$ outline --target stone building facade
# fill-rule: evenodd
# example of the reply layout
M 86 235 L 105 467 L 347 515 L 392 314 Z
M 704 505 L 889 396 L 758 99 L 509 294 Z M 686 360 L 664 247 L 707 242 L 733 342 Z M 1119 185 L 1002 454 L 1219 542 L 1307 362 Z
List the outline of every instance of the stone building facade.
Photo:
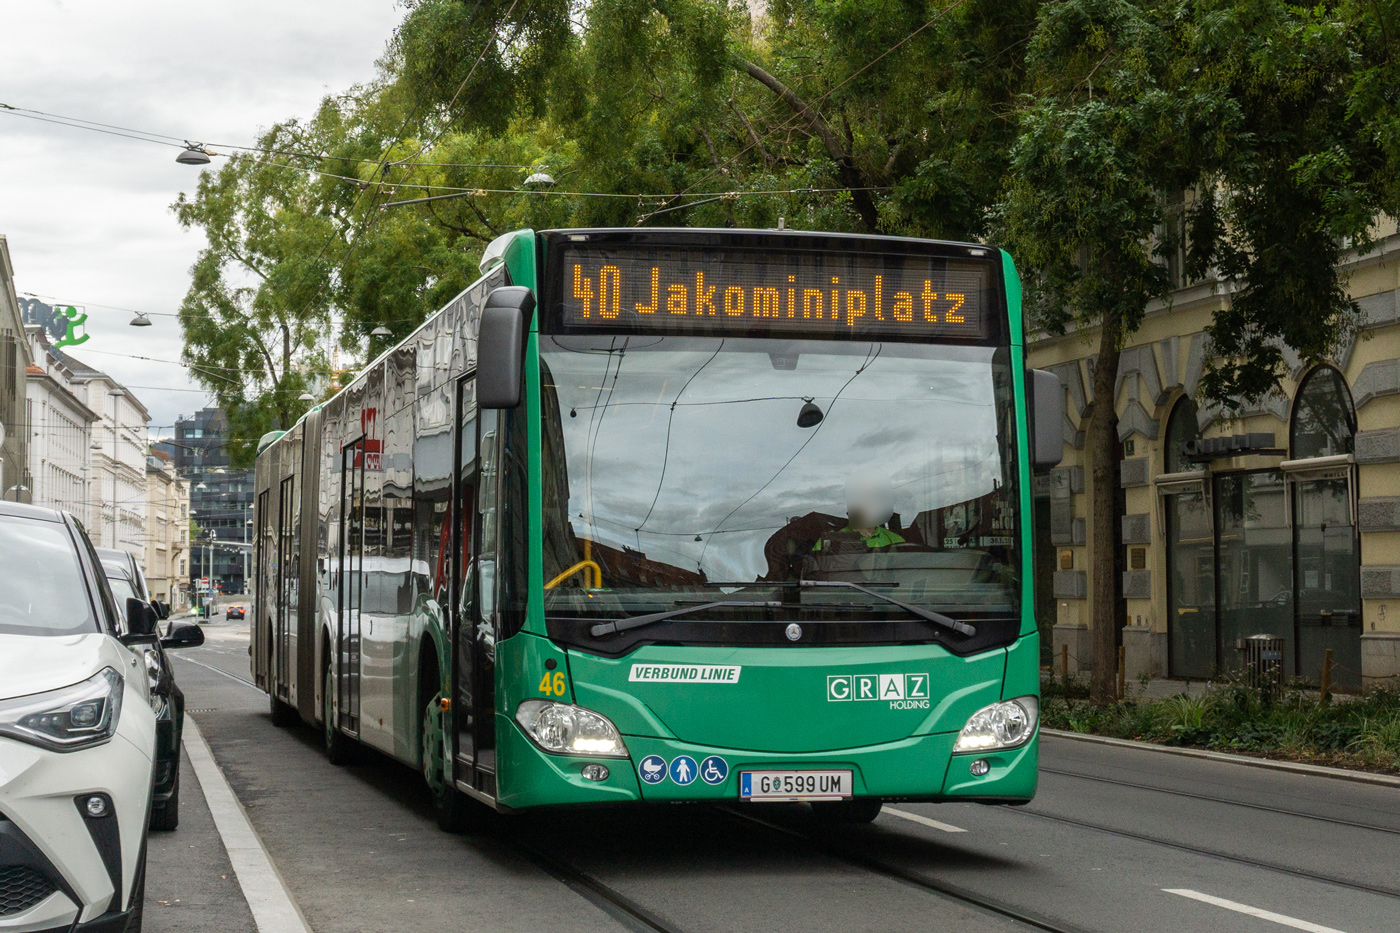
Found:
M 20 307 L 13 280 L 13 270 L 6 238 L 0 234 L 0 496 L 26 501 L 32 482 L 28 469 L 28 442 L 32 432 L 26 418 L 26 372 L 32 360 L 26 339 Z
M 164 457 L 152 454 L 146 460 L 147 498 L 144 570 L 152 597 L 165 601 L 177 610 L 188 607 L 190 483 L 179 478 L 172 464 Z
M 1311 367 L 1294 360 L 1280 391 L 1232 418 L 1196 402 L 1209 348 L 1203 331 L 1228 297 L 1229 283 L 1210 281 L 1183 284 L 1169 302 L 1152 308 L 1122 353 L 1115 392 L 1121 447 L 1120 523 L 1115 536 L 1120 598 L 1115 606 L 1129 680 L 1139 675 L 1204 680 L 1240 664 L 1239 638 L 1267 633 L 1285 639 L 1285 672 L 1316 683 L 1328 648 L 1334 657 L 1333 684 L 1345 690 L 1400 680 L 1400 240 L 1393 228 L 1370 252 L 1346 259 L 1348 286 L 1365 315 L 1361 332 L 1330 361 Z M 1086 439 L 1097 333 L 1032 338 L 1029 365 L 1058 373 L 1067 390 L 1063 465 L 1036 483 L 1037 575 L 1044 593 L 1037 611 L 1056 671 L 1067 656 L 1070 674 L 1089 668 L 1092 523 L 1089 519 L 1093 476 Z
M 27 369 L 27 419 L 31 429 L 30 462 L 33 504 L 68 511 L 90 528 L 96 489 L 93 479 L 92 430 L 99 416 L 82 401 L 89 395 L 84 383 L 75 381 L 73 372 L 62 359 L 49 352 L 50 343 L 45 332 L 33 325 L 26 325 L 34 360 Z

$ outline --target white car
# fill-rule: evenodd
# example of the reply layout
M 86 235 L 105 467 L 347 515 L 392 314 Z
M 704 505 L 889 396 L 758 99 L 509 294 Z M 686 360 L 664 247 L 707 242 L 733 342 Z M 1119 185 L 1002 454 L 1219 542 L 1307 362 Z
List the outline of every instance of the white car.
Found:
M 116 606 L 84 529 L 68 514 L 0 501 L 0 763 L 0 932 L 133 933 L 140 930 L 156 729 L 145 664 L 137 646 L 156 640 L 153 610 Z

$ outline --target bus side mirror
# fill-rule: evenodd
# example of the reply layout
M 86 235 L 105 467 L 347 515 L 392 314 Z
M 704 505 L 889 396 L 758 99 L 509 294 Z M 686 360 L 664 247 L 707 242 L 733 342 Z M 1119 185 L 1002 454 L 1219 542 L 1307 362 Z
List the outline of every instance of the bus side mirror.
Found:
M 535 297 L 527 287 L 504 286 L 494 289 L 487 299 L 480 318 L 478 337 L 478 359 L 476 385 L 476 400 L 480 409 L 513 409 L 520 404 L 522 393 L 524 353 L 531 315 L 535 307 Z
M 1064 444 L 1063 423 L 1065 417 L 1064 400 L 1064 388 L 1058 376 L 1051 372 L 1043 370 L 1031 370 L 1029 374 L 1031 385 L 1030 428 L 1031 463 L 1034 472 L 1045 472 L 1057 466 L 1062 461 Z

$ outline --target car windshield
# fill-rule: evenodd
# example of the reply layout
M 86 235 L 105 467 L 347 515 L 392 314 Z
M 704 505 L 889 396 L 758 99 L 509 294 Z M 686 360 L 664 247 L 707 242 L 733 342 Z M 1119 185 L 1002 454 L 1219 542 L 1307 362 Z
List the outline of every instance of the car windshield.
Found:
M 785 617 L 897 619 L 905 610 L 845 586 L 799 587 L 797 581 L 845 581 L 937 612 L 1010 615 L 1019 609 L 1011 373 L 1004 350 L 982 347 L 897 343 L 681 337 L 542 337 L 546 612 L 571 617 L 653 612 L 725 598 L 782 601 Z
M 68 635 L 98 631 L 73 540 L 65 526 L 56 522 L 0 517 L 0 566 L 6 569 L 0 580 L 0 634 L 39 635 Z

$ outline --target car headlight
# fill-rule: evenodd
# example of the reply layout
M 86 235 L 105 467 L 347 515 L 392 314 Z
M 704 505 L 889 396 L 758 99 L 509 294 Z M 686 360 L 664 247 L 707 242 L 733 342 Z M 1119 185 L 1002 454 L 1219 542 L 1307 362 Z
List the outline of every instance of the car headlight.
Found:
M 1025 696 L 992 704 L 974 713 L 960 732 L 953 753 L 976 752 L 1016 748 L 1026 743 L 1034 733 L 1038 717 L 1038 699 L 1033 696 Z
M 628 752 L 615 726 L 605 716 L 581 707 L 549 701 L 531 699 L 523 701 L 517 709 L 516 720 L 529 737 L 544 750 L 551 753 L 597 757 L 627 757 Z
M 106 743 L 115 734 L 121 710 L 124 687 L 122 675 L 109 666 L 81 683 L 56 690 L 0 701 L 0 734 L 57 751 L 70 751 Z

